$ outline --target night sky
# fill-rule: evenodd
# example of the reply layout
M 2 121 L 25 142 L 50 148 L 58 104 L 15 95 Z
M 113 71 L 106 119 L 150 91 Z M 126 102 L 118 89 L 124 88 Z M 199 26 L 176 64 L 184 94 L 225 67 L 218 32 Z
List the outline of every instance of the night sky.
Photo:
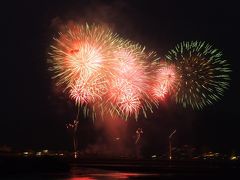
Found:
M 47 53 L 53 36 L 57 34 L 57 26 L 72 21 L 108 24 L 112 29 L 123 37 L 145 45 L 148 49 L 157 51 L 161 57 L 178 43 L 182 41 L 195 40 L 206 41 L 222 51 L 232 68 L 230 89 L 226 90 L 222 100 L 199 111 L 194 111 L 190 109 L 185 109 L 174 103 L 160 105 L 159 109 L 155 109 L 154 114 L 150 114 L 148 119 L 140 118 L 138 122 L 132 120 L 122 123 L 125 128 L 124 135 L 129 143 L 137 127 L 142 127 L 144 131 L 144 146 L 143 151 L 151 153 L 158 152 L 165 152 L 168 134 L 174 129 L 178 129 L 174 141 L 176 146 L 187 144 L 203 149 L 228 152 L 240 150 L 239 111 L 240 93 L 239 72 L 239 32 L 238 28 L 240 15 L 237 3 L 218 1 L 193 1 L 185 2 L 136 0 L 136 1 L 94 1 L 68 0 L 59 2 L 55 1 L 25 1 L 17 2 L 9 1 L 3 7 L 1 27 L 2 31 L 1 36 L 2 41 L 1 72 L 1 109 L 0 132 L 0 146 L 7 145 L 16 150 L 31 149 L 51 149 L 60 150 L 71 149 L 71 137 L 64 124 L 75 117 L 76 109 L 74 104 L 56 92 L 46 61 L 48 57 Z M 93 124 L 92 120 L 82 117 L 79 130 L 80 148 L 84 149 L 90 144 L 102 142 L 111 135 L 104 132 L 101 122 Z

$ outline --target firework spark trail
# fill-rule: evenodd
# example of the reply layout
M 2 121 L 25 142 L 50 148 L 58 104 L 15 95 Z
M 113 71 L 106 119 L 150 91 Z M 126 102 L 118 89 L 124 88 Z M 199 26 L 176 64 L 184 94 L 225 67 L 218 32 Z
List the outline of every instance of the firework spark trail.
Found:
M 149 103 L 146 97 L 147 93 L 148 86 L 149 88 L 148 82 L 149 82 L 146 75 L 147 71 L 146 70 L 146 65 L 144 61 L 145 56 L 144 48 L 138 45 L 135 45 L 130 42 L 126 42 L 125 46 L 118 50 L 115 54 L 116 59 L 119 65 L 115 67 L 117 73 L 116 78 L 112 81 L 113 85 L 112 84 L 113 89 L 110 92 L 113 98 L 112 105 L 117 108 L 112 109 L 118 109 L 121 115 L 127 118 L 132 115 L 135 115 L 136 120 L 138 116 L 140 111 L 141 110 L 146 116 L 146 107 L 151 108 L 144 105 Z
M 140 90 L 137 83 L 138 83 L 136 78 L 137 76 L 140 80 L 141 79 L 142 73 L 140 69 L 137 69 L 136 63 L 136 59 L 135 59 L 138 54 L 133 54 L 132 52 L 125 50 L 122 49 L 115 53 L 115 55 L 117 59 L 118 66 L 115 67 L 117 74 L 117 76 L 113 79 L 112 84 L 112 88 L 110 92 L 113 98 L 112 103 L 116 105 L 121 112 L 127 116 L 128 116 L 134 112 L 135 112 L 137 115 L 139 110 L 141 103 L 139 99 L 140 97 Z M 133 52 L 136 53 L 140 53 L 138 52 Z
M 90 76 L 90 78 L 84 78 L 80 77 L 74 84 L 70 84 L 70 92 L 69 90 L 70 95 L 69 95 L 71 99 L 73 99 L 78 106 L 85 104 L 90 104 L 97 100 L 101 101 L 102 95 L 103 95 L 107 92 L 108 84 L 108 83 L 102 75 L 96 73 L 94 76 Z
M 176 86 L 177 81 L 178 83 L 178 74 L 176 73 L 176 69 L 174 65 L 165 62 L 163 63 L 159 63 L 157 67 L 157 70 L 155 70 L 156 78 L 154 83 L 153 84 L 152 92 L 150 93 L 154 94 L 152 95 L 161 100 L 163 100 L 166 96 L 167 95 L 171 95 L 174 93 Z
M 177 45 L 174 49 L 170 50 L 166 56 L 166 58 L 174 63 L 177 68 L 177 72 L 179 75 L 180 80 L 178 81 L 176 93 L 175 94 L 176 102 L 183 104 L 184 107 L 191 106 L 194 110 L 195 108 L 199 109 L 211 104 L 215 101 L 219 100 L 223 94 L 224 90 L 228 88 L 230 79 L 229 75 L 230 69 L 229 65 L 226 60 L 222 59 L 222 53 L 217 49 L 215 49 L 210 45 L 204 42 L 192 41 L 190 42 L 183 42 Z
M 113 105 L 112 109 L 114 110 L 116 109 L 120 114 L 125 115 L 126 118 L 133 113 L 134 113 L 137 115 L 141 106 L 140 97 L 140 92 L 133 87 L 132 82 L 129 82 L 128 80 L 118 77 L 120 78 L 116 78 L 116 80 L 111 83 L 113 83 L 109 93 L 110 95 L 110 99 L 112 107 Z
M 115 65 L 113 68 L 113 72 L 114 76 L 110 81 L 110 85 L 106 100 L 106 105 L 112 114 L 117 114 L 126 119 L 134 114 L 136 120 L 141 110 L 146 117 L 146 111 L 151 108 L 151 103 L 152 99 L 149 98 L 147 92 L 150 87 L 150 80 L 147 74 L 147 64 L 143 61 L 145 61 L 146 54 L 143 48 L 137 44 L 134 44 L 129 41 L 126 41 L 120 45 L 122 46 L 114 52 L 115 58 L 114 57 Z

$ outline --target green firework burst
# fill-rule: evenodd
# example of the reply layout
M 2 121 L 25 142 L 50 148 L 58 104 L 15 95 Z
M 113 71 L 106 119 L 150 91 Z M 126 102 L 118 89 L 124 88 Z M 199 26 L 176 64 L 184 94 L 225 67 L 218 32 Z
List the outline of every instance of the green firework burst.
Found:
M 225 59 L 223 59 L 222 54 L 219 50 L 212 47 L 211 45 L 204 42 L 193 41 L 189 42 L 182 42 L 176 45 L 176 47 L 168 52 L 165 59 L 173 61 L 177 68 L 177 72 L 179 76 L 179 81 L 177 84 L 177 89 L 175 94 L 175 98 L 176 102 L 181 104 L 185 107 L 190 106 L 194 109 L 200 109 L 217 101 L 223 96 L 224 90 L 228 88 L 230 79 L 229 73 L 231 72 L 229 65 Z

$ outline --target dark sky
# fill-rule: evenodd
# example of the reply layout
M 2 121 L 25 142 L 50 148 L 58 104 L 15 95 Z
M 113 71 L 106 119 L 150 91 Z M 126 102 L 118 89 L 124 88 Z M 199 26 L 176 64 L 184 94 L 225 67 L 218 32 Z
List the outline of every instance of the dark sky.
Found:
M 231 85 L 222 100 L 209 107 L 199 111 L 193 111 L 189 109 L 184 109 L 179 105 L 172 103 L 167 106 L 163 106 L 147 119 L 140 119 L 138 123 L 133 120 L 127 124 L 129 134 L 134 133 L 135 128 L 139 126 L 144 128 L 145 150 L 150 152 L 159 151 L 166 149 L 167 136 L 172 129 L 177 128 L 175 140 L 176 145 L 190 144 L 202 148 L 208 147 L 217 151 L 225 151 L 240 150 L 239 115 L 239 66 L 239 33 L 238 26 L 240 18 L 238 4 L 230 1 L 183 1 L 149 1 L 145 0 L 127 1 L 94 1 L 68 0 L 59 2 L 55 0 L 51 1 L 23 1 L 19 2 L 9 1 L 3 5 L 1 28 L 3 32 L 1 36 L 3 46 L 1 60 L 1 78 L 2 86 L 0 132 L 0 146 L 8 145 L 16 149 L 41 149 L 45 148 L 56 149 L 71 149 L 70 136 L 65 127 L 65 123 L 74 117 L 75 110 L 73 104 L 62 97 L 54 93 L 54 87 L 51 81 L 46 62 L 48 49 L 52 38 L 56 33 L 56 24 L 65 23 L 71 21 L 105 23 L 110 25 L 115 31 L 125 38 L 138 42 L 157 52 L 162 56 L 171 48 L 181 41 L 193 40 L 206 41 L 223 51 L 225 58 L 229 60 L 232 69 L 231 78 Z M 96 137 L 101 136 L 102 132 L 94 127 L 95 126 L 90 119 L 81 119 L 80 135 L 81 147 L 96 141 Z

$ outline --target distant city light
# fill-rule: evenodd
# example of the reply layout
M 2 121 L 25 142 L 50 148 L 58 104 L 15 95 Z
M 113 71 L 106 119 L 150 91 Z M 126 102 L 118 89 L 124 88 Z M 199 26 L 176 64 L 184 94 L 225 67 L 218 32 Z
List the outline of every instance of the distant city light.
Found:
M 48 152 L 47 148 L 46 150 L 43 150 L 43 153 L 48 153 Z
M 157 156 L 156 155 L 152 155 L 152 158 L 156 158 Z
M 42 152 L 36 152 L 36 156 L 41 156 L 42 154 Z
M 237 156 L 231 156 L 230 160 L 237 160 Z

